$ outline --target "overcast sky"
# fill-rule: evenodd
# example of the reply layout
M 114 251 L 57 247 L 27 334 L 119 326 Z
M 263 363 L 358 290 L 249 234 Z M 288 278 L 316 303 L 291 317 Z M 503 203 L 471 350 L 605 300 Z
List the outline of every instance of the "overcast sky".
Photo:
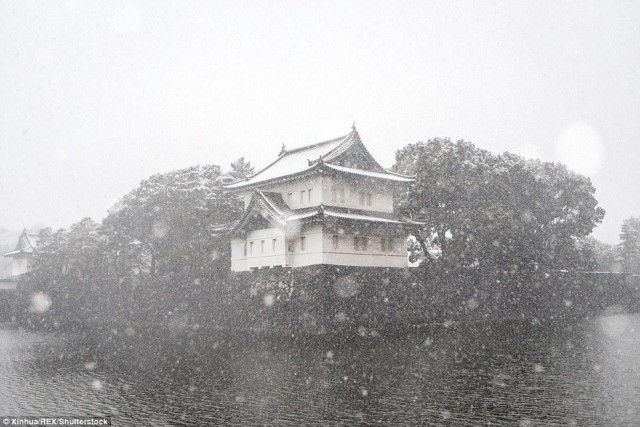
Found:
M 463 138 L 494 152 L 509 151 L 545 160 L 564 161 L 573 169 L 590 176 L 597 190 L 596 196 L 608 213 L 594 236 L 609 242 L 617 242 L 621 220 L 640 213 L 640 1 L 415 1 L 233 1 L 217 2 L 101 1 L 0 1 L 0 228 L 19 229 L 36 224 L 65 228 L 86 215 L 100 221 L 109 206 L 151 174 L 199 164 L 219 164 L 224 167 L 242 155 L 259 167 L 276 157 L 283 142 L 289 147 L 315 142 L 347 133 L 354 120 L 367 147 L 383 166 L 392 166 L 395 150 L 412 142 L 437 137 Z

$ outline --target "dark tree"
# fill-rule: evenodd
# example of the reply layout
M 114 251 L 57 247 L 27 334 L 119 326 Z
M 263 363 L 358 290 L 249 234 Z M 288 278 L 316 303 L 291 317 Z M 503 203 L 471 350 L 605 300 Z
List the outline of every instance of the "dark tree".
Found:
M 590 180 L 566 169 L 565 165 L 526 160 L 510 153 L 498 155 L 477 148 L 470 142 L 436 138 L 426 143 L 411 144 L 396 152 L 395 171 L 417 175 L 415 184 L 400 201 L 399 209 L 414 218 L 424 220 L 427 226 L 414 232 L 424 247 L 428 241 L 433 241 L 442 253 L 435 263 L 444 270 L 457 271 L 472 270 L 489 274 L 514 275 L 520 272 L 531 272 L 539 270 L 590 268 L 589 261 L 580 250 L 579 240 L 587 236 L 604 215 L 604 210 L 598 206 Z
M 180 273 L 195 280 L 211 274 L 217 264 L 227 257 L 228 247 L 226 240 L 216 229 L 216 225 L 232 222 L 242 211 L 242 204 L 238 199 L 223 192 L 219 184 L 220 170 L 218 166 L 198 166 L 153 176 L 143 181 L 138 188 L 123 197 L 118 207 L 103 221 L 103 232 L 109 239 L 110 257 L 113 261 L 112 268 L 120 275 L 129 271 L 146 275 L 152 280 L 163 275 Z
M 621 228 L 620 238 L 621 240 L 620 248 L 622 265 L 625 272 L 640 274 L 640 217 L 630 217 L 632 218 L 625 219 Z
M 244 157 L 240 157 L 239 159 L 231 163 L 231 170 L 229 173 L 230 176 L 235 179 L 241 179 L 251 175 L 254 173 L 254 169 L 250 162 L 246 162 Z
M 85 322 L 91 314 L 91 300 L 99 288 L 107 270 L 107 264 L 104 251 L 105 237 L 99 233 L 99 225 L 90 218 L 85 218 L 71 226 L 69 230 L 61 229 L 55 232 L 47 228 L 40 232 L 38 245 L 34 252 L 32 271 L 23 277 L 20 284 L 21 290 L 27 300 L 31 299 L 40 292 L 51 304 L 46 310 L 30 307 L 31 321 L 43 322 L 50 316 L 57 324 Z
M 588 236 L 583 242 L 583 247 L 585 251 L 591 254 L 596 270 L 602 272 L 620 272 L 622 271 L 620 246 L 606 243 L 598 240 L 592 236 Z

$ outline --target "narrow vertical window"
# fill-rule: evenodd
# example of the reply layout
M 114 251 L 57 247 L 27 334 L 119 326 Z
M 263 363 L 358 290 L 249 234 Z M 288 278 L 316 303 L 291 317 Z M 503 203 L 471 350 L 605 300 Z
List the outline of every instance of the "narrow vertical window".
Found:
M 265 241 L 263 240 L 261 240 L 261 254 L 264 254 L 265 250 Z
M 303 204 L 304 202 L 304 198 L 305 190 L 301 190 L 303 191 L 300 191 L 300 204 Z
M 249 243 L 249 255 L 253 255 L 253 249 L 254 243 L 253 241 Z
M 312 202 L 312 189 L 309 189 L 307 193 L 308 195 L 308 203 L 311 204 Z
M 354 250 L 358 251 L 359 249 L 359 237 L 355 236 L 354 237 Z
M 247 255 L 247 243 L 245 240 L 243 247 L 243 256 L 246 257 Z
M 288 193 L 287 196 L 287 202 L 290 207 L 291 207 L 292 199 L 292 193 Z
M 387 250 L 390 252 L 394 252 L 394 240 L 390 238 L 389 238 L 387 242 Z
M 365 193 L 363 192 L 359 192 L 359 201 L 360 205 L 364 205 L 365 201 Z
M 305 250 L 305 236 L 301 236 L 300 239 L 300 248 L 301 250 Z
M 367 237 L 363 237 L 359 240 L 361 240 L 361 250 L 366 252 L 368 244 L 368 239 Z
M 372 206 L 372 193 L 367 193 L 366 196 L 367 202 L 367 206 Z
M 337 189 L 335 186 L 331 188 L 331 201 L 336 202 L 337 202 Z
M 333 247 L 334 249 L 338 249 L 339 245 L 339 236 L 337 235 L 333 235 L 332 239 L 333 243 Z
M 295 245 L 293 240 L 291 241 L 289 241 L 288 247 L 288 251 L 290 252 L 294 252 L 295 248 Z
M 276 245 L 277 239 L 272 239 L 272 253 L 275 253 L 276 251 Z
M 345 203 L 345 192 L 344 188 L 341 188 L 340 191 L 340 201 L 341 203 Z
M 386 252 L 386 248 L 387 248 L 386 244 L 386 240 L 385 238 L 381 238 L 381 250 L 382 252 Z

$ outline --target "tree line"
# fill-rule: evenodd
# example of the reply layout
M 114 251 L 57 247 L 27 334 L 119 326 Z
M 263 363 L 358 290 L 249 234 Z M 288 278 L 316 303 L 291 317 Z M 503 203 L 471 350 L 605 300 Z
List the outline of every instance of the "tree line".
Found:
M 563 164 L 526 159 L 510 153 L 496 154 L 477 148 L 471 142 L 437 138 L 424 143 L 410 144 L 397 152 L 395 169 L 404 173 L 417 175 L 415 186 L 402 197 L 398 207 L 408 215 L 426 221 L 427 226 L 416 233 L 419 247 L 431 267 L 445 271 L 472 270 L 480 274 L 509 276 L 526 275 L 538 271 L 569 270 L 590 270 L 595 268 L 594 252 L 587 242 L 587 237 L 596 225 L 602 221 L 605 213 L 595 198 L 595 190 L 589 178 L 570 171 Z
M 25 295 L 42 292 L 53 300 L 49 316 L 74 321 L 85 322 L 89 316 L 98 316 L 94 302 L 98 300 L 108 305 L 111 315 L 127 318 L 132 316 L 154 318 L 149 309 L 160 312 L 171 294 L 196 293 L 204 286 L 214 287 L 222 282 L 229 267 L 229 243 L 224 232 L 225 225 L 238 218 L 243 213 L 243 202 L 237 198 L 223 193 L 222 184 L 226 176 L 238 177 L 252 172 L 251 164 L 242 159 L 233 163 L 230 173 L 224 175 L 218 165 L 196 166 L 153 176 L 142 181 L 139 186 L 124 196 L 108 211 L 108 215 L 100 224 L 87 217 L 67 229 L 41 231 L 39 243 L 33 255 L 33 269 L 22 278 L 20 286 Z
M 510 153 L 496 154 L 477 148 L 471 142 L 437 138 L 408 145 L 397 151 L 393 171 L 417 176 L 415 183 L 397 198 L 397 211 L 426 224 L 413 230 L 413 237 L 408 246 L 412 258 L 424 260 L 413 272 L 417 277 L 472 277 L 488 282 L 499 280 L 523 280 L 549 271 L 570 270 L 593 270 L 609 256 L 589 234 L 604 217 L 604 210 L 598 205 L 591 179 L 569 170 L 562 164 L 525 159 Z M 197 166 L 152 176 L 119 200 L 100 224 L 87 217 L 67 229 L 41 231 L 38 248 L 34 251 L 33 270 L 22 278 L 21 286 L 26 296 L 40 291 L 52 299 L 52 313 L 72 313 L 81 322 L 92 316 L 120 316 L 127 319 L 145 312 L 149 320 L 211 301 L 212 292 L 222 299 L 232 290 L 226 289 L 230 260 L 230 244 L 225 230 L 243 213 L 243 202 L 236 196 L 223 192 L 222 185 L 227 179 L 237 179 L 254 173 L 251 164 L 241 157 L 225 174 L 217 165 Z M 621 259 L 626 269 L 638 272 L 640 240 L 640 218 L 631 218 L 623 224 Z M 109 311 L 97 315 L 95 304 L 98 300 L 108 305 Z

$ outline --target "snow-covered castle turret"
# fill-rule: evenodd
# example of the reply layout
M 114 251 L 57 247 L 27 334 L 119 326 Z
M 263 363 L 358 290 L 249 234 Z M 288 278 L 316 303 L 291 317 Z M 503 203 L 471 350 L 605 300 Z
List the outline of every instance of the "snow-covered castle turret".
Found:
M 240 192 L 245 199 L 245 211 L 232 232 L 232 271 L 243 271 L 266 267 L 299 267 L 319 264 L 370 267 L 405 267 L 407 263 L 406 240 L 409 228 L 417 223 L 394 213 L 393 191 L 412 182 L 413 178 L 388 172 L 378 164 L 365 147 L 355 128 L 349 134 L 335 139 L 288 150 L 283 147 L 278 158 L 260 171 L 244 179 L 224 186 L 227 191 Z

